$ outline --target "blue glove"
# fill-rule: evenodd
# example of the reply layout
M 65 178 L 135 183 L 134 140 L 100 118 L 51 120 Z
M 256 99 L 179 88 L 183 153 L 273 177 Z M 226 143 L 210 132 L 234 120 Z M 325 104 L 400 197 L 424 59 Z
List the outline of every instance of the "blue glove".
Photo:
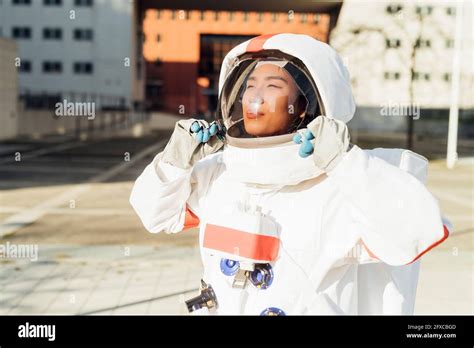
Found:
M 213 122 L 208 126 L 197 120 L 192 123 L 189 131 L 193 134 L 195 139 L 200 143 L 205 143 L 209 141 L 212 136 L 216 135 L 221 141 L 225 133 L 225 128 L 220 125 L 216 122 Z
M 183 169 L 188 169 L 193 167 L 196 162 L 209 155 L 221 150 L 224 144 L 226 129 L 217 121 L 213 122 L 209 125 L 205 120 L 184 119 L 177 122 L 173 133 L 168 143 L 163 152 L 161 159 L 164 163 L 168 163 Z
M 348 129 L 344 122 L 320 115 L 308 124 L 307 129 L 302 130 L 302 132 L 297 134 L 292 138 L 294 142 L 301 145 L 299 149 L 299 155 L 304 158 L 313 155 L 316 166 L 326 171 L 332 170 L 339 162 L 342 158 L 343 154 L 349 150 L 350 140 Z
M 299 155 L 304 158 L 307 157 L 312 154 L 314 150 L 314 146 L 313 145 L 310 141 L 314 139 L 315 138 L 313 134 L 310 130 L 306 129 L 303 133 L 302 137 L 300 133 L 298 133 L 293 137 L 293 141 L 298 144 L 301 144 L 299 151 Z

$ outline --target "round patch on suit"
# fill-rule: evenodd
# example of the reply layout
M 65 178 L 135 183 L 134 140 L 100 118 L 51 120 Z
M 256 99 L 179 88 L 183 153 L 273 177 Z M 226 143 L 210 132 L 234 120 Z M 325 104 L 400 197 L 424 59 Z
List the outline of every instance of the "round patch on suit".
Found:
M 220 268 L 223 274 L 230 276 L 235 275 L 238 271 L 240 266 L 239 262 L 234 260 L 223 258 L 222 257 L 220 264 Z
M 262 311 L 260 315 L 263 316 L 284 316 L 286 315 L 284 311 L 276 307 L 271 307 L 267 308 L 263 311 Z

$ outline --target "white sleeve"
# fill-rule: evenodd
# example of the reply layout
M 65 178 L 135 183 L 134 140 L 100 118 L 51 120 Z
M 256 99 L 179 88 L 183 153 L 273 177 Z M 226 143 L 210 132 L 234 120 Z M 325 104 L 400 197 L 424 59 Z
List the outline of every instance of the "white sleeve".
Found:
M 131 193 L 130 202 L 145 227 L 149 232 L 156 233 L 160 232 L 175 233 L 183 230 L 188 209 L 195 215 L 200 216 L 201 202 L 206 193 L 216 166 L 215 156 L 209 156 L 197 163 L 193 169 L 181 169 L 160 161 L 162 153 L 159 153 L 136 180 Z
M 353 219 L 357 222 L 361 239 L 367 248 L 380 260 L 391 265 L 401 265 L 410 263 L 434 246 L 438 244 L 447 237 L 447 231 L 443 226 L 440 210 L 436 200 L 420 181 L 410 174 L 399 168 L 353 145 L 351 150 L 345 154 L 343 158 L 336 168 L 328 174 L 329 178 L 334 181 L 339 190 L 352 206 Z

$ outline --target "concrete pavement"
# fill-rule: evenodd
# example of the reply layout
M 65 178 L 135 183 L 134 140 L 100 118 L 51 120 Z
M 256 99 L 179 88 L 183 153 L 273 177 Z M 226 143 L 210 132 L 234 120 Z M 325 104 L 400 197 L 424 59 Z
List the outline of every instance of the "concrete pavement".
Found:
M 110 246 L 82 246 L 62 245 L 41 245 L 39 249 L 39 259 L 36 263 L 28 260 L 16 260 L 12 262 L 4 260 L 0 264 L 0 314 L 183 314 L 187 312 L 183 301 L 197 292 L 200 276 L 200 257 L 196 248 L 188 247 Z

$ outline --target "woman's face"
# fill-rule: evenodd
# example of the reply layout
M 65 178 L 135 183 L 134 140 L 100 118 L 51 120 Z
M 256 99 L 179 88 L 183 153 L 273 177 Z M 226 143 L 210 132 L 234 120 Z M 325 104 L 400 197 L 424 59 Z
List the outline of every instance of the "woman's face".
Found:
M 298 89 L 295 82 L 285 69 L 273 64 L 267 63 L 259 66 L 252 72 L 247 81 L 242 100 L 244 124 L 246 132 L 254 136 L 269 136 L 285 134 L 290 128 L 297 114 L 296 103 L 299 93 Z

